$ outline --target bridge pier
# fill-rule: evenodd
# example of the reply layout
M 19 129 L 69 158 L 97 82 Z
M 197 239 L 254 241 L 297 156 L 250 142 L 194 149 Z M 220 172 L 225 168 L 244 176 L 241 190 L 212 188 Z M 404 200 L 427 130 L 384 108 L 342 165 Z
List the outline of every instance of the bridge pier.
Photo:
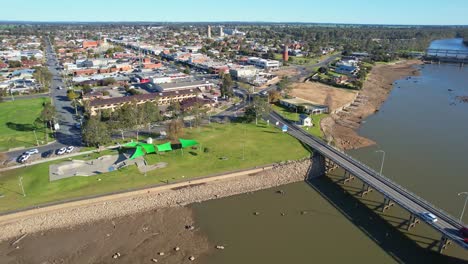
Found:
M 408 220 L 407 221 L 407 226 L 406 230 L 408 231 L 412 228 L 418 223 L 419 223 L 419 219 L 415 215 L 411 213 L 410 215 L 410 219 Z
M 312 156 L 312 164 L 308 174 L 308 178 L 316 178 L 321 177 L 326 175 L 326 158 L 321 154 L 315 151 Z
M 370 192 L 373 191 L 369 185 L 365 183 L 363 183 L 362 188 L 360 194 L 361 198 L 362 197 L 366 195 Z
M 325 172 L 328 173 L 333 170 L 337 168 L 338 166 L 332 161 L 328 159 L 326 159 L 325 162 Z
M 438 250 L 439 253 L 443 253 L 441 252 L 446 249 L 451 243 L 451 241 L 444 235 L 443 234 L 439 243 Z
M 384 201 L 381 207 L 381 211 L 383 212 L 388 209 L 395 204 L 389 199 L 390 198 L 384 197 Z

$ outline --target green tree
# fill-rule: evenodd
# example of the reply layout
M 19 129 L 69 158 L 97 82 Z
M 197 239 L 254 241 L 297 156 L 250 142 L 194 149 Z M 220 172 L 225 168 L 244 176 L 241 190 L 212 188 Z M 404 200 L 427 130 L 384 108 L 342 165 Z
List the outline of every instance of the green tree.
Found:
M 187 66 L 186 66 L 183 72 L 183 73 L 188 74 L 190 74 L 190 68 Z
M 8 62 L 9 68 L 17 68 L 22 66 L 20 65 L 22 65 L 20 61 L 17 61 L 11 60 L 9 61 Z
M 56 110 L 54 106 L 49 102 L 45 102 L 43 105 L 43 108 L 37 120 L 36 118 L 36 122 L 44 123 L 45 129 L 45 138 L 47 143 L 48 141 L 48 136 L 47 127 L 50 127 L 52 130 L 53 124 L 54 126 L 54 121 L 56 117 Z
M 108 126 L 104 123 L 100 121 L 99 117 L 91 117 L 85 124 L 83 128 L 82 133 L 83 141 L 89 146 L 93 146 L 98 147 L 107 143 L 111 141 L 110 132 Z
M 229 98 L 233 96 L 234 94 L 232 87 L 233 85 L 233 81 L 230 74 L 222 74 L 222 78 L 221 91 L 221 96 L 225 96 Z

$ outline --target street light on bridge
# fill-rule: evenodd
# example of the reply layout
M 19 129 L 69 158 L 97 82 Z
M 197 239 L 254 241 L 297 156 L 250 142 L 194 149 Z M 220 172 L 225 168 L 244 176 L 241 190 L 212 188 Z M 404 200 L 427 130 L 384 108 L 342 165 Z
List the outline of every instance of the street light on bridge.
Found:
M 460 222 L 462 222 L 462 220 L 465 210 L 468 200 L 468 192 L 462 192 L 458 193 L 458 196 L 463 195 L 465 195 L 466 196 L 464 206 L 461 213 L 460 218 Z
M 380 173 L 380 175 L 382 175 L 383 169 L 385 158 L 385 151 L 383 150 L 378 150 L 375 152 L 379 152 L 383 153 L 381 164 Z

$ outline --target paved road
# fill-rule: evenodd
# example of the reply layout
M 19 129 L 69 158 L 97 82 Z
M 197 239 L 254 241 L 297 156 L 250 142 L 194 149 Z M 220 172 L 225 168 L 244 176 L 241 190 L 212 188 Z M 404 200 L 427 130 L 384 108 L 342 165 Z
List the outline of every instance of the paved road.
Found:
M 60 86 L 65 87 L 59 70 L 55 69 L 58 67 L 58 62 L 56 58 L 55 53 L 49 41 L 46 40 L 47 45 L 46 52 L 47 66 L 52 74 L 53 77 L 49 94 L 56 109 L 58 116 L 58 121 L 60 128 L 56 133 L 56 141 L 57 142 L 36 148 L 42 153 L 52 150 L 53 151 L 62 147 L 71 145 L 76 146 L 82 146 L 81 134 L 81 130 L 74 127 L 77 122 L 74 118 L 75 111 L 67 97 L 66 91 L 67 89 L 58 90 L 57 87 Z M 14 160 L 26 150 L 19 150 L 6 153 L 11 160 Z
M 289 127 L 288 133 L 309 146 L 313 149 L 332 161 L 339 166 L 343 168 L 366 183 L 374 189 L 378 191 L 413 214 L 417 216 L 424 212 L 430 212 L 437 216 L 438 220 L 436 223 L 425 222 L 448 238 L 458 244 L 463 248 L 468 249 L 468 244 L 464 243 L 462 238 L 458 232 L 462 225 L 457 219 L 407 190 L 386 178 L 353 158 L 338 150 L 330 146 L 323 141 L 309 134 L 298 127 L 282 118 L 279 114 L 272 112 L 268 117 L 271 123 L 279 122 L 281 126 L 286 123 Z

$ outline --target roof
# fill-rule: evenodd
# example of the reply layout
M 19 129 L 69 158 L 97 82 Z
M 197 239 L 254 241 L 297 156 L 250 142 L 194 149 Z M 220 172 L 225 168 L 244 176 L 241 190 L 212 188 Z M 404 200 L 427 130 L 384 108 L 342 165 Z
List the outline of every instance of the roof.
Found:
M 172 97 L 177 95 L 196 94 L 200 92 L 200 90 L 198 89 L 186 89 L 188 90 L 173 91 L 158 93 L 139 94 L 137 95 L 123 97 L 119 97 L 104 99 L 100 99 L 94 100 L 90 102 L 90 107 L 97 106 L 113 104 L 120 104 L 129 102 L 134 101 L 146 101 L 153 100 L 159 97 Z
M 180 89 L 188 87 L 201 86 L 211 86 L 214 84 L 209 82 L 203 81 L 193 81 L 191 82 L 166 83 L 160 84 L 157 85 L 163 89 L 163 90 L 172 89 Z

